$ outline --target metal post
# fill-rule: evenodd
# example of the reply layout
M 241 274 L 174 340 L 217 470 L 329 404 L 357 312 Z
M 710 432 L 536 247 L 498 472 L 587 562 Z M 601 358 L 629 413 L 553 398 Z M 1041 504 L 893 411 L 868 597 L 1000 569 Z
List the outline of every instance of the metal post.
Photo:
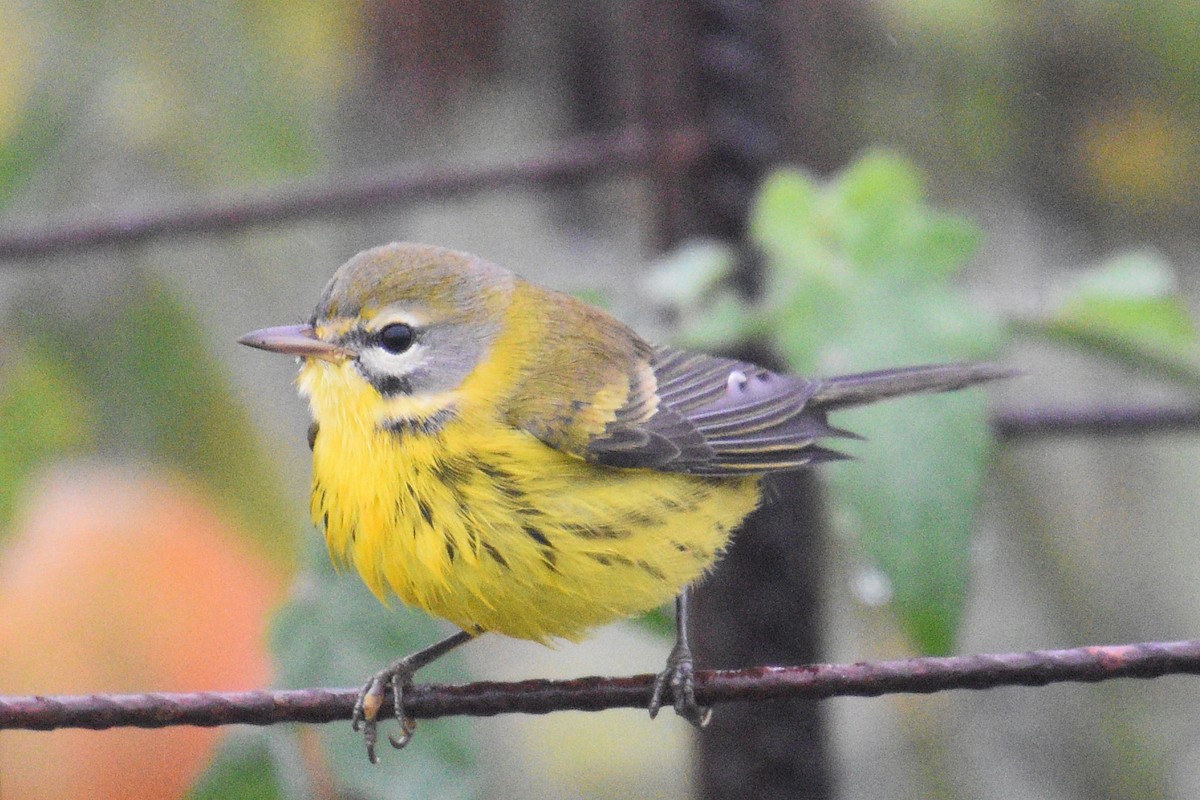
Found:
M 672 244 L 687 235 L 706 234 L 743 246 L 749 204 L 762 177 L 783 152 L 786 91 L 781 84 L 779 54 L 771 50 L 779 38 L 774 3 L 748 0 L 693 0 L 687 4 L 639 3 L 640 113 L 648 128 L 694 123 L 706 131 L 713 142 L 712 154 L 685 174 L 655 175 L 660 244 Z M 769 501 L 747 521 L 716 573 L 694 593 L 694 649 L 700 669 L 818 661 L 823 527 L 818 488 L 812 476 L 802 473 L 774 479 L 767 491 Z M 820 706 L 810 700 L 722 707 L 699 737 L 699 795 L 705 798 L 829 798 L 832 792 Z M 747 247 L 736 282 L 748 295 L 757 291 L 759 268 Z M 770 353 L 740 353 L 760 361 L 770 361 Z

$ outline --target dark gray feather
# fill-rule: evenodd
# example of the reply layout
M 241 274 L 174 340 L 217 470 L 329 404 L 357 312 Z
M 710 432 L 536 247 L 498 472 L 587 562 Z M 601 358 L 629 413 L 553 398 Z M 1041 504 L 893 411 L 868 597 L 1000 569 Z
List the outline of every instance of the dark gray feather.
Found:
M 588 460 L 614 467 L 656 469 L 711 476 L 759 474 L 847 457 L 816 442 L 829 438 L 859 438 L 854 434 L 829 425 L 825 417 L 829 411 L 912 393 L 950 391 L 1016 374 L 992 364 L 947 364 L 895 369 L 817 380 L 780 375 L 749 363 L 666 348 L 657 348 L 649 361 L 657 382 L 658 409 L 647 418 L 650 397 L 637 395 L 616 412 L 615 419 L 587 447 Z

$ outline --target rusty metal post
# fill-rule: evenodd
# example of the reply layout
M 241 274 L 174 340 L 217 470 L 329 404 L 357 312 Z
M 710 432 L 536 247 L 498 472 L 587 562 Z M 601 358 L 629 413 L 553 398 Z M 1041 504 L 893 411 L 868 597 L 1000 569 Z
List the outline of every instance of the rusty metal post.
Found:
M 669 245 L 689 235 L 715 236 L 741 247 L 744 253 L 736 284 L 750 296 L 758 290 L 760 269 L 745 242 L 747 216 L 753 195 L 766 171 L 783 157 L 788 97 L 782 78 L 776 3 L 746 0 L 694 0 L 684 4 L 638 3 L 639 115 L 649 131 L 694 124 L 709 134 L 711 154 L 684 173 L 653 175 L 660 245 Z M 808 472 L 775 478 L 767 490 L 769 502 L 746 522 L 717 572 L 694 593 L 693 642 L 699 668 L 730 668 L 766 664 L 797 664 L 819 660 L 820 582 L 824 535 L 818 487 Z M 705 798 L 830 798 L 832 790 L 821 708 L 813 701 L 786 702 L 722 707 L 699 737 L 699 795 Z M 740 353 L 760 361 L 770 361 L 770 352 Z

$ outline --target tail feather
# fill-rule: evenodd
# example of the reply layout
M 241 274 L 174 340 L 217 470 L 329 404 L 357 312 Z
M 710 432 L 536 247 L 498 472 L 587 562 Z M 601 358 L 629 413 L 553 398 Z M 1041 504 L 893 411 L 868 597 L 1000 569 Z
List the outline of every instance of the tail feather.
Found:
M 876 401 L 908 394 L 952 391 L 976 384 L 1021 375 L 1020 371 L 989 363 L 931 365 L 892 369 L 824 379 L 808 401 L 811 406 L 825 411 L 871 403 Z

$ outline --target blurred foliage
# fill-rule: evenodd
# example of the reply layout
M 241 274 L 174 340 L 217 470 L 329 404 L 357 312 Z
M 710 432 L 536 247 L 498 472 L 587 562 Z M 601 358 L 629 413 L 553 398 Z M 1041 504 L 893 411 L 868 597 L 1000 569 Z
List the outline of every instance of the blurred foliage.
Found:
M 120 154 L 142 158 L 158 172 L 158 177 L 183 189 L 256 181 L 314 172 L 326 163 L 324 141 L 340 97 L 362 63 L 362 4 L 329 0 L 290 0 L 285 3 L 254 2 L 223 6 L 204 4 L 164 4 L 139 0 L 129 3 L 0 3 L 0 209 L 33 181 L 40 171 L 61 169 L 63 147 L 101 159 Z
M 838 109 L 849 107 L 865 140 L 899 147 L 936 173 L 943 187 L 953 180 L 966 189 L 980 175 L 1034 194 L 1068 219 L 1103 221 L 1126 227 L 1132 222 L 1185 230 L 1193 227 L 1200 207 L 1200 189 L 1190 177 L 1200 172 L 1200 88 L 1195 66 L 1200 58 L 1200 6 L 1187 0 L 1155 3 L 1100 3 L 1078 0 L 1056 3 L 998 3 L 991 0 L 905 0 L 874 6 L 887 45 L 873 49 L 869 67 L 851 72 L 852 101 L 839 94 Z
M 278 599 L 281 582 L 270 564 L 254 554 L 209 497 L 175 477 L 144 467 L 122 467 L 109 462 L 56 468 L 31 492 L 15 534 L 5 543 L 0 566 L 0 695 L 166 691 L 249 690 L 270 681 L 270 663 L 265 640 L 267 612 Z M 60 731 L 51 732 L 5 731 L 0 756 L 4 796 L 29 800 L 45 798 L 125 798 L 178 797 L 204 769 L 223 731 L 183 726 L 166 730 Z
M 338 573 L 316 540 L 310 550 L 310 566 L 302 578 L 290 603 L 277 615 L 271 642 L 285 687 L 340 686 L 350 679 L 363 681 L 394 660 L 429 645 L 455 630 L 412 609 L 384 607 L 367 590 L 356 573 Z M 325 726 L 319 731 L 324 754 L 322 763 L 309 765 L 313 771 L 328 771 L 326 779 L 341 792 L 368 800 L 417 797 L 470 798 L 481 796 L 480 777 L 474 767 L 476 759 L 469 737 L 471 726 L 468 719 L 423 720 L 418 736 L 399 754 L 387 745 L 386 734 L 395 732 L 396 722 L 385 718 L 380 725 L 379 757 L 385 762 L 390 758 L 403 759 L 403 771 L 370 767 L 360 734 L 353 733 L 349 723 Z M 421 679 L 444 682 L 465 680 L 455 658 L 442 658 L 421 671 Z
M 1136 252 L 1116 257 L 1076 276 L 1063 288 L 1057 301 L 1040 313 L 1014 316 L 1013 323 L 1018 329 L 1112 358 L 1145 375 L 1156 375 L 1200 390 L 1200 332 L 1180 292 L 1176 277 L 1167 263 L 1157 254 Z
M 273 740 L 295 735 L 295 730 L 282 728 L 236 733 L 226 737 L 209 767 L 188 795 L 189 800 L 227 800 L 234 797 L 240 800 L 288 800 L 284 778 L 276 772 L 276 760 L 273 756 Z
M 90 443 L 94 423 L 86 400 L 75 392 L 71 378 L 58 361 L 34 349 L 20 351 L 11 343 L 0 352 L 0 451 L 5 455 L 0 461 L 0 541 L 10 532 L 17 495 L 25 488 L 26 481 L 43 467 L 69 455 L 84 451 Z
M 684 343 L 702 349 L 726 349 L 749 338 L 766 338 L 797 373 L 825 375 L 907 364 L 980 360 L 994 356 L 1004 339 L 1002 325 L 948 283 L 978 246 L 980 231 L 964 220 L 932 211 L 923 204 L 921 181 L 910 163 L 887 153 L 869 153 L 824 185 L 796 171 L 778 171 L 764 183 L 750 220 L 751 238 L 765 256 L 765 280 L 760 299 L 750 302 L 717 281 L 734 263 L 730 253 L 717 246 L 686 250 L 653 281 L 661 300 L 671 290 L 687 301 L 676 305 Z M 867 555 L 887 577 L 896 613 L 917 646 L 926 653 L 950 652 L 966 596 L 972 522 L 978 506 L 991 441 L 984 392 L 970 391 L 948 396 L 910 398 L 840 413 L 836 423 L 871 439 L 859 461 L 825 468 L 836 522 L 854 533 Z M 705 286 L 662 279 L 700 258 L 706 265 L 688 270 Z
M 923 206 L 921 183 L 911 165 L 895 156 L 875 152 L 861 158 L 828 183 L 820 184 L 797 172 L 778 172 L 764 184 L 751 219 L 751 240 L 765 255 L 766 274 L 759 301 L 747 301 L 727 283 L 737 261 L 732 249 L 714 242 L 692 242 L 664 262 L 646 284 L 650 295 L 675 312 L 683 344 L 701 349 L 728 349 L 737 342 L 767 339 L 796 372 L 822 375 L 901 364 L 993 358 L 1006 338 L 1005 328 L 1095 352 L 1146 374 L 1200 388 L 1200 334 L 1167 263 L 1155 254 L 1135 253 L 1119 256 L 1074 276 L 1043 310 L 999 320 L 952 288 L 949 282 L 978 247 L 980 231 L 963 219 L 934 212 Z M 853 533 L 886 579 L 867 601 L 890 600 L 914 643 L 925 652 L 948 652 L 966 595 L 970 548 L 969 530 L 979 502 L 990 439 L 982 391 L 921 398 L 839 413 L 838 424 L 869 438 L 859 461 L 825 468 L 836 522 Z M 669 629 L 669 616 L 662 612 L 647 619 L 655 628 Z
M 37 425 L 21 425 L 21 417 L 0 419 L 0 436 L 12 440 L 15 453 L 41 448 L 49 426 L 61 440 L 75 429 L 92 444 L 87 452 L 113 460 L 137 459 L 170 466 L 202 483 L 236 515 L 255 544 L 282 571 L 291 571 L 296 563 L 296 532 L 302 529 L 298 510 L 286 502 L 277 468 L 261 445 L 246 411 L 234 395 L 229 378 L 216 362 L 195 319 L 159 280 L 132 272 L 109 295 L 92 296 L 83 304 L 50 291 L 19 305 L 14 321 L 22 342 L 55 368 L 24 384 L 23 393 L 42 392 L 36 398 L 48 412 Z M 71 424 L 54 424 L 55 414 L 71 416 Z M 17 491 L 19 479 L 6 491 Z

